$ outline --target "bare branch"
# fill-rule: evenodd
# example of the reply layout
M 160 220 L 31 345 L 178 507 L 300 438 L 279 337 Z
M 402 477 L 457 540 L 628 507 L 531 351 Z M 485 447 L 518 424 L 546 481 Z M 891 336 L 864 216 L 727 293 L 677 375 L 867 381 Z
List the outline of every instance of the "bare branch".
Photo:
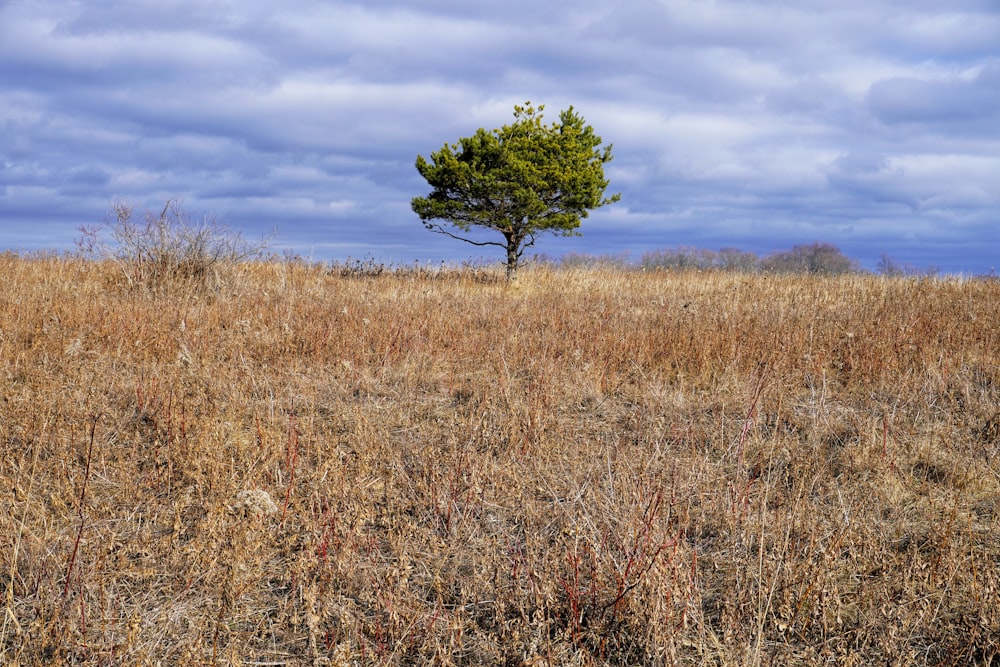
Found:
M 454 234 L 442 228 L 440 224 L 431 224 L 425 223 L 425 226 L 428 230 L 448 236 L 457 240 L 463 241 L 470 244 L 478 246 L 497 246 L 503 248 L 507 247 L 505 243 L 486 241 L 475 241 Z

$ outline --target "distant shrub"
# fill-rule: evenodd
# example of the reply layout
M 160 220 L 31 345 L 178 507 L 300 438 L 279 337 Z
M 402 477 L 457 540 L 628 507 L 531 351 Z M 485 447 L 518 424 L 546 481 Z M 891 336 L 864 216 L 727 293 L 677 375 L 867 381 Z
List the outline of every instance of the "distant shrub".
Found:
M 747 251 L 743 251 L 737 248 L 722 248 L 716 254 L 715 261 L 718 267 L 723 270 L 750 273 L 756 272 L 760 270 L 760 259 L 755 253 Z
M 833 244 L 817 242 L 809 245 L 796 245 L 791 250 L 774 253 L 766 258 L 761 262 L 761 267 L 764 271 L 774 273 L 797 273 L 823 275 L 836 275 L 855 272 L 861 270 L 856 261 L 846 256 Z
M 390 264 L 384 263 L 370 256 L 363 259 L 351 258 L 342 261 L 336 260 L 331 262 L 329 271 L 331 275 L 336 275 L 347 278 L 372 278 L 392 273 L 395 268 Z
M 106 228 L 100 225 L 80 228 L 82 235 L 77 244 L 86 257 L 115 261 L 131 289 L 137 286 L 158 287 L 180 283 L 204 286 L 217 279 L 219 265 L 261 257 L 267 248 L 269 238 L 263 238 L 258 242 L 247 241 L 241 234 L 222 225 L 209 215 L 195 220 L 183 210 L 179 202 L 168 200 L 159 214 L 149 210 L 138 213 L 135 206 L 126 202 L 115 202 L 111 208 L 111 219 Z
M 620 253 L 614 254 L 610 253 L 604 254 L 594 255 L 586 253 L 566 253 L 558 260 L 558 266 L 576 268 L 604 269 L 613 268 L 624 269 L 630 267 L 630 262 L 628 253 Z
M 932 277 L 939 273 L 938 267 L 931 265 L 922 268 L 908 263 L 902 263 L 898 262 L 886 253 L 882 253 L 876 269 L 879 274 L 892 277 L 907 276 Z
M 656 269 L 661 270 L 688 270 L 704 268 L 704 254 L 708 251 L 692 248 L 681 247 L 677 248 L 668 248 L 647 252 L 642 255 L 640 262 L 641 267 L 648 270 Z
M 702 249 L 680 247 L 673 249 L 662 249 L 645 253 L 641 259 L 641 267 L 648 270 L 715 270 L 752 273 L 760 269 L 760 261 L 755 253 L 734 248 L 724 248 L 717 251 Z

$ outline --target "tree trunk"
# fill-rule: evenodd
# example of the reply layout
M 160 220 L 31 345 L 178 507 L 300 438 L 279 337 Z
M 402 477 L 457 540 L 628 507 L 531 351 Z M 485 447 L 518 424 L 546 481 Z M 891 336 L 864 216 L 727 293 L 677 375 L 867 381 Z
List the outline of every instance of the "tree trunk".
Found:
M 516 279 L 517 275 L 519 260 L 515 247 L 508 245 L 507 252 L 507 256 L 506 277 L 508 282 L 514 281 Z
M 519 263 L 519 248 L 521 241 L 513 236 L 506 236 L 507 243 L 506 247 L 507 253 L 507 258 L 506 277 L 508 282 L 516 280 Z

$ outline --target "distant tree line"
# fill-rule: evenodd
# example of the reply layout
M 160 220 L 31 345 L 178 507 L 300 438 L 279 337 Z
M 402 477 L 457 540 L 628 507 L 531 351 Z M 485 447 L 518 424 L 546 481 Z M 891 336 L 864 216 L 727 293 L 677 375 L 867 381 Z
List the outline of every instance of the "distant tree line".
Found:
M 245 260 L 276 259 L 266 252 L 270 238 L 263 236 L 259 242 L 248 242 L 239 234 L 219 224 L 212 216 L 190 217 L 176 201 L 168 200 L 162 210 L 137 211 L 136 206 L 123 202 L 113 203 L 107 226 L 82 227 L 77 244 L 84 256 L 113 261 L 118 265 L 129 287 L 159 287 L 176 283 L 205 285 L 219 278 L 218 268 Z M 816 242 L 762 256 L 732 247 L 716 250 L 682 247 L 659 249 L 642 254 L 636 263 L 627 253 L 598 255 L 571 253 L 557 259 L 535 254 L 535 262 L 566 267 L 611 267 L 630 270 L 667 271 L 720 271 L 745 273 L 837 275 L 866 272 L 857 261 L 844 255 L 835 244 Z M 373 277 L 389 272 L 431 272 L 429 266 L 394 266 L 370 258 L 331 263 L 331 270 L 344 276 Z M 940 272 L 936 266 L 920 267 L 898 262 L 883 252 L 875 270 L 877 274 L 888 276 L 932 276 Z M 480 273 L 483 267 L 464 262 L 464 269 Z M 442 275 L 449 272 L 443 263 L 434 273 Z M 512 268 L 508 263 L 508 279 Z
M 683 247 L 661 249 L 644 253 L 636 263 L 626 254 L 593 255 L 576 253 L 563 256 L 557 263 L 564 266 L 594 266 L 598 265 L 666 271 L 720 271 L 750 273 L 834 275 L 866 272 L 857 261 L 843 254 L 837 246 L 822 241 L 810 244 L 796 245 L 790 249 L 760 256 L 752 252 L 729 247 L 717 250 Z M 938 269 L 932 266 L 923 268 L 897 262 L 884 252 L 876 268 L 877 273 L 889 276 L 931 276 L 938 274 Z M 553 262 L 548 257 L 540 256 L 542 262 Z

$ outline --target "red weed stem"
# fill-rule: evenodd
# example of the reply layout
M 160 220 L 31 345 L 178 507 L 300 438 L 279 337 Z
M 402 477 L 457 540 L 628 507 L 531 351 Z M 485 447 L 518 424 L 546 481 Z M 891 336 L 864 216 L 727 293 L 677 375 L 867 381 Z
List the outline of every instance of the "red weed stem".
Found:
M 94 415 L 92 419 L 85 466 L 85 474 L 81 486 L 80 496 L 78 504 L 79 525 L 74 543 L 74 547 L 66 571 L 64 588 L 62 594 L 63 599 L 67 596 L 72 573 L 78 553 L 81 538 L 85 523 L 84 509 L 85 496 L 90 474 L 93 448 L 95 437 L 96 426 L 100 416 Z

